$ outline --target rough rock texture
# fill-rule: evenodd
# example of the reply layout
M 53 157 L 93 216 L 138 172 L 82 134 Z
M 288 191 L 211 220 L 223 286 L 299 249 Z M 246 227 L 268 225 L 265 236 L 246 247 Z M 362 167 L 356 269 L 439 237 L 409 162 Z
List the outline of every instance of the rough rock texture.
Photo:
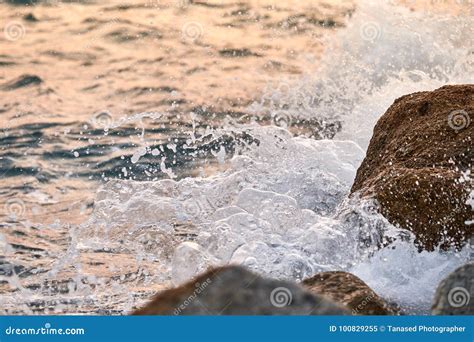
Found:
M 340 271 L 334 271 L 332 272 L 323 272 L 316 275 L 303 281 L 302 285 L 312 293 L 318 295 L 322 295 L 336 302 L 348 307 L 354 315 L 397 315 L 400 313 L 398 308 L 394 305 L 388 303 L 380 297 L 364 282 L 359 278 L 352 274 Z
M 281 315 L 346 315 L 350 313 L 347 309 L 320 296 L 311 294 L 296 284 L 284 281 L 263 278 L 239 266 L 229 266 L 212 270 L 179 287 L 160 292 L 149 304 L 133 313 L 137 315 Z
M 351 193 L 359 192 L 362 197 L 374 197 L 378 200 L 382 212 L 390 222 L 409 230 L 415 234 L 416 242 L 421 249 L 432 250 L 438 245 L 444 249 L 454 246 L 459 247 L 473 234 L 474 226 L 464 223 L 472 218 L 472 210 L 466 203 L 471 186 L 467 180 L 461 181 L 462 173 L 472 169 L 474 154 L 473 150 L 474 126 L 474 85 L 451 85 L 442 87 L 434 91 L 420 92 L 404 96 L 396 100 L 376 124 L 366 157 L 359 169 Z
M 474 315 L 474 263 L 469 263 L 457 269 L 442 281 L 439 285 L 435 295 L 432 310 L 432 314 L 437 315 Z

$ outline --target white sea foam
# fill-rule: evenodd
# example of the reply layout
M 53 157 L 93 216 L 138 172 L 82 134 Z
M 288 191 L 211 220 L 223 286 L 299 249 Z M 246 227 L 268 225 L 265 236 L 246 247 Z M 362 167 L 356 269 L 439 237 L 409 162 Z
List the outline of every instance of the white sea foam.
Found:
M 208 177 L 188 178 L 177 181 L 170 179 L 152 182 L 111 181 L 98 190 L 94 213 L 89 221 L 81 227 L 79 249 L 94 246 L 123 249 L 133 254 L 136 260 L 158 260 L 163 267 L 153 275 L 156 281 L 180 283 L 211 265 L 239 263 L 273 277 L 300 280 L 321 271 L 346 270 L 359 276 L 383 297 L 398 303 L 409 313 L 428 313 L 435 287 L 444 276 L 468 260 L 468 246 L 461 252 L 417 252 L 410 234 L 393 227 L 378 213 L 376 202 L 347 197 L 357 169 L 363 159 L 376 120 L 397 97 L 414 91 L 431 90 L 447 83 L 468 83 L 472 77 L 472 19 L 464 17 L 448 18 L 423 15 L 379 1 L 364 1 L 348 22 L 348 26 L 337 33 L 336 42 L 327 51 L 317 75 L 308 75 L 300 82 L 270 91 L 248 109 L 255 112 L 269 111 L 277 124 L 303 118 L 319 118 L 324 123 L 341 122 L 342 128 L 333 139 L 316 140 L 304 137 L 294 137 L 286 129 L 274 126 L 244 125 L 231 125 L 213 133 L 216 137 L 224 132 L 247 132 L 257 142 L 232 157 L 223 145 L 215 156 L 220 163 L 228 162 L 228 169 Z M 190 131 L 191 143 L 196 141 L 195 133 Z M 384 248 L 388 238 L 396 240 Z
M 431 90 L 448 83 L 468 83 L 472 75 L 472 54 L 469 41 L 472 37 L 472 20 L 466 17 L 452 18 L 437 17 L 416 13 L 381 2 L 366 1 L 361 4 L 345 28 L 338 32 L 336 42 L 326 53 L 319 73 L 313 77 L 309 75 L 298 83 L 271 91 L 249 108 L 253 112 L 270 111 L 277 124 L 303 118 L 319 118 L 326 122 L 342 121 L 342 128 L 332 140 L 315 140 L 303 137 L 292 137 L 286 129 L 254 125 L 227 127 L 223 130 L 246 132 L 259 141 L 242 154 L 230 157 L 222 147 L 217 157 L 222 164 L 225 157 L 230 163 L 228 170 L 209 177 L 139 183 L 131 181 L 117 181 L 107 184 L 97 195 L 95 215 L 89 224 L 108 227 L 108 243 L 119 240 L 133 240 L 152 225 L 165 235 L 176 232 L 176 224 L 186 226 L 193 237 L 171 243 L 169 253 L 161 253 L 163 245 L 145 251 L 139 243 L 135 243 L 135 252 L 145 258 L 158 253 L 167 267 L 161 278 L 179 283 L 211 265 L 238 263 L 274 277 L 299 280 L 322 270 L 347 270 L 361 277 L 381 295 L 402 305 L 405 312 L 427 313 L 436 286 L 445 275 L 468 260 L 467 246 L 462 252 L 417 252 L 410 235 L 391 226 L 376 210 L 376 203 L 347 198 L 355 173 L 363 158 L 376 120 L 398 96 L 416 91 Z M 387 237 L 396 238 L 395 242 L 381 249 Z

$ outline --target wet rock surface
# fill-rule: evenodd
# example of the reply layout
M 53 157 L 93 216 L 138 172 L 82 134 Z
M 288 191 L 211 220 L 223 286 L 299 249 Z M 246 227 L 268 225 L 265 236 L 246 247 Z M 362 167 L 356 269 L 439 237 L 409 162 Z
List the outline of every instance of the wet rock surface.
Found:
M 436 246 L 446 249 L 452 246 L 461 247 L 473 233 L 474 226 L 465 223 L 472 219 L 472 211 L 467 203 L 470 189 L 469 178 L 474 158 L 473 142 L 474 126 L 471 122 L 474 111 L 474 85 L 447 85 L 434 91 L 418 92 L 398 98 L 377 123 L 365 159 L 359 169 L 351 193 L 359 193 L 364 197 L 373 197 L 377 199 L 382 213 L 394 224 L 405 228 L 414 233 L 420 249 L 434 250 Z
M 439 285 L 434 298 L 432 309 L 432 314 L 437 315 L 474 315 L 474 263 L 469 263 L 457 269 L 442 281 Z
M 319 295 L 315 295 L 308 292 L 295 283 L 264 278 L 238 266 L 229 266 L 211 270 L 199 276 L 193 280 L 181 286 L 161 292 L 148 304 L 134 313 L 136 315 L 345 315 L 350 313 L 347 309 Z
M 349 308 L 354 315 L 398 315 L 400 312 L 396 305 L 388 303 L 371 289 L 368 285 L 355 275 L 346 272 L 338 271 L 332 272 L 324 272 L 317 274 L 301 282 L 305 289 L 316 295 L 321 295 Z

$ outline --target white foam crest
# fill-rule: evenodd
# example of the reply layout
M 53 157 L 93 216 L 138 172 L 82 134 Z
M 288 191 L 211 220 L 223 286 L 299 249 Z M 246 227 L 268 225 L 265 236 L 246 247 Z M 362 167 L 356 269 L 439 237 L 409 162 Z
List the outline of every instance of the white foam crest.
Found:
M 336 139 L 350 139 L 356 141 L 365 149 L 371 136 L 371 131 L 377 119 L 397 97 L 417 91 L 432 90 L 448 83 L 471 83 L 474 60 L 473 41 L 474 33 L 473 16 L 443 16 L 411 11 L 404 7 L 392 5 L 390 1 L 366 1 L 358 2 L 356 11 L 347 23 L 347 27 L 337 32 L 336 39 L 332 39 L 322 59 L 320 69 L 313 75 L 307 75 L 300 81 L 291 83 L 284 81 L 277 85 L 266 90 L 261 100 L 254 103 L 250 108 L 254 113 L 269 112 L 273 119 L 283 117 L 285 123 L 296 122 L 302 119 L 318 119 L 323 130 L 322 136 L 332 137 L 332 133 L 323 131 L 332 124 L 342 121 L 342 130 L 336 135 Z
M 231 167 L 225 173 L 206 178 L 148 182 L 118 181 L 110 182 L 100 190 L 95 203 L 95 214 L 85 228 L 84 246 L 98 240 L 100 245 L 126 240 L 128 250 L 143 232 L 158 228 L 164 235 L 176 233 L 176 226 L 185 226 L 193 235 L 192 242 L 198 243 L 200 247 L 192 247 L 186 242 L 174 254 L 162 255 L 164 264 L 168 260 L 177 278 L 183 278 L 177 270 L 181 268 L 187 276 L 191 269 L 198 270 L 204 268 L 190 263 L 182 263 L 183 255 L 201 255 L 192 259 L 212 261 L 216 265 L 231 263 L 243 264 L 275 277 L 297 279 L 312 275 L 316 271 L 345 268 L 351 265 L 355 255 L 361 256 L 366 253 L 365 249 L 380 245 L 383 230 L 387 227 L 384 218 L 352 201 L 345 200 L 364 153 L 355 143 L 348 141 L 310 140 L 291 136 L 284 130 L 274 127 L 253 127 L 246 130 L 260 141 L 247 155 L 233 157 Z M 142 258 L 148 258 L 141 244 L 136 244 L 136 252 L 142 253 Z M 160 251 L 152 249 L 148 252 L 156 256 Z M 107 227 L 92 231 L 91 227 Z
M 428 314 L 437 286 L 445 276 L 470 260 L 469 247 L 465 247 L 462 251 L 428 252 L 424 251 L 420 253 L 412 243 L 397 241 L 388 248 L 384 248 L 371 257 L 348 270 L 366 281 L 369 286 L 388 300 L 400 305 L 405 313 L 414 314 Z

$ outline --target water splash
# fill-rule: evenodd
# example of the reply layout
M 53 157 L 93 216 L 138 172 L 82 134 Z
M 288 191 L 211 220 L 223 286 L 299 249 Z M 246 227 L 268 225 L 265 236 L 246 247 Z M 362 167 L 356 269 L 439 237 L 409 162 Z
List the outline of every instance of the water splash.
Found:
M 200 152 L 192 146 L 203 143 L 208 137 L 218 145 L 211 154 L 228 169 L 213 176 L 141 182 L 135 181 L 111 180 L 97 191 L 92 218 L 83 225 L 68 228 L 69 249 L 49 252 L 53 265 L 41 265 L 47 271 L 37 282 L 53 282 L 61 274 L 67 281 L 47 287 L 24 286 L 22 280 L 15 272 L 0 279 L 18 291 L 10 298 L 3 298 L 2 308 L 29 303 L 23 310 L 31 313 L 31 303 L 41 299 L 57 311 L 79 312 L 97 304 L 123 313 L 150 296 L 141 289 L 158 284 L 180 283 L 210 265 L 238 263 L 273 277 L 299 280 L 325 270 L 347 270 L 359 276 L 384 297 L 399 303 L 408 313 L 427 313 L 436 286 L 442 277 L 468 260 L 468 246 L 460 252 L 416 252 L 411 235 L 392 226 L 378 213 L 376 203 L 347 197 L 357 169 L 362 160 L 376 121 L 397 96 L 415 91 L 430 90 L 447 83 L 464 83 L 472 73 L 472 17 L 439 17 L 419 14 L 384 2 L 364 1 L 328 49 L 317 75 L 308 75 L 297 83 L 285 83 L 268 91 L 248 109 L 256 114 L 268 112 L 273 121 L 274 126 L 244 125 L 228 122 L 222 130 L 208 130 L 198 136 L 194 127 L 183 147 L 192 155 Z M 286 129 L 302 119 L 317 120 L 320 140 L 294 136 Z M 108 274 L 83 274 L 83 259 L 91 258 L 91 250 L 96 260 L 109 260 Z M 242 147 L 231 151 L 226 145 L 228 137 L 247 136 Z M 163 153 L 143 142 L 144 147 L 135 158 Z M 171 178 L 178 167 L 159 165 Z M 8 257 L 12 253 L 0 234 L 0 246 Z M 108 135 L 123 123 L 106 122 Z M 131 272 L 117 276 L 114 270 L 124 268 L 127 260 Z M 129 122 L 140 118 L 134 116 L 124 121 Z M 121 264 L 113 264 L 116 256 Z

